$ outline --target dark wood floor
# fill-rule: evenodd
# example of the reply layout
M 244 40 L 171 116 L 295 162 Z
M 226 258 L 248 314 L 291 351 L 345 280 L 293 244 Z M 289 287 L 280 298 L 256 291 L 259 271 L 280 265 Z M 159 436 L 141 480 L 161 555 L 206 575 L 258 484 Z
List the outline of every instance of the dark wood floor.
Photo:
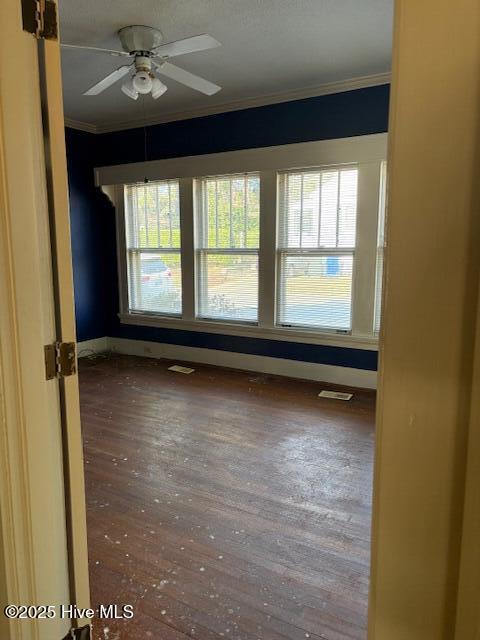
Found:
M 135 613 L 131 621 L 96 621 L 94 639 L 117 640 L 152 638 L 156 640 L 215 639 L 249 640 L 362 639 L 366 637 L 374 419 L 374 393 L 358 391 L 350 403 L 317 398 L 320 384 L 196 365 L 194 374 L 184 375 L 166 370 L 171 362 L 123 356 L 81 362 L 80 375 L 86 476 L 92 603 L 133 604 Z

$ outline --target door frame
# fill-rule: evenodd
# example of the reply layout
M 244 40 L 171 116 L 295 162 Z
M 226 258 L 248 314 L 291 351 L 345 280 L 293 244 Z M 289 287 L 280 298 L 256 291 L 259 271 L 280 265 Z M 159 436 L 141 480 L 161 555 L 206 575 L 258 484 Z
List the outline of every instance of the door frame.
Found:
M 471 396 L 466 473 L 465 494 L 459 575 L 455 640 L 463 640 L 467 639 L 480 640 L 480 613 L 479 609 L 480 597 L 480 449 L 480 302 L 477 310 L 476 334 L 475 339 L 472 390 Z M 480 301 L 480 290 L 477 298 Z
M 473 640 L 473 636 L 459 629 L 457 599 L 469 431 L 473 426 L 471 414 L 473 358 L 480 259 L 479 171 L 480 73 L 480 6 L 477 0 L 421 0 L 396 0 L 389 137 L 385 267 L 377 411 L 369 623 L 369 640 Z M 464 548 L 467 563 L 473 559 L 472 549 Z M 480 508 L 471 501 L 466 508 L 476 508 L 478 521 Z M 475 595 L 465 591 L 461 598 Z
M 46 178 L 50 216 L 51 249 L 53 256 L 53 277 L 56 314 L 56 333 L 58 342 L 76 342 L 76 331 L 70 222 L 70 217 L 62 86 L 60 48 L 58 40 L 46 40 L 39 43 L 40 57 L 40 81 L 42 93 L 42 106 L 46 164 Z M 84 468 L 78 375 L 58 379 L 61 417 L 63 429 L 63 450 L 67 520 L 67 539 L 69 551 L 70 597 L 77 606 L 83 608 L 89 607 L 90 601 Z

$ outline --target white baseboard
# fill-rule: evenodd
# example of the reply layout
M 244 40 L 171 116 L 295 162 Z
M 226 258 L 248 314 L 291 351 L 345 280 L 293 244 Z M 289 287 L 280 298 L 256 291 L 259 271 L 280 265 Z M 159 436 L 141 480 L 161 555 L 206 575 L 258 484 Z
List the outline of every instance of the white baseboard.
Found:
M 109 350 L 109 338 L 105 336 L 105 337 L 98 338 L 84 341 L 77 343 L 77 354 L 79 358 L 89 356 L 93 353 L 101 353 L 105 352 Z
M 162 343 L 110 337 L 108 341 L 108 347 L 111 351 L 123 354 L 155 358 L 177 359 L 181 361 L 209 364 L 225 367 L 244 370 L 324 382 L 360 388 L 376 389 L 377 383 L 377 372 L 373 371 L 271 357 L 246 354 L 212 349 L 191 347 Z

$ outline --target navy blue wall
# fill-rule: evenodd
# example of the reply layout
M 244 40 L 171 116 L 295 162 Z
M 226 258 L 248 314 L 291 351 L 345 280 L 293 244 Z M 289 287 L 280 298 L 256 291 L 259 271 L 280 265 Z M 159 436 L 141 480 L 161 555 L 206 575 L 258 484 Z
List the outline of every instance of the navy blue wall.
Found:
M 377 369 L 377 357 L 375 352 L 354 349 L 325 347 L 262 339 L 237 337 L 185 331 L 121 325 L 117 318 L 118 306 L 115 248 L 115 228 L 111 209 L 93 187 L 92 166 L 144 161 L 144 132 L 141 128 L 93 136 L 69 131 L 67 138 L 70 172 L 88 171 L 87 185 L 82 179 L 84 195 L 71 189 L 72 226 L 78 236 L 73 238 L 77 317 L 79 340 L 106 335 L 192 346 L 203 347 L 373 370 Z M 149 160 L 327 139 L 347 137 L 387 132 L 388 126 L 389 85 L 385 85 L 324 96 L 152 126 L 147 128 L 147 152 Z M 106 243 L 101 257 L 96 251 L 100 236 Z M 102 283 L 94 279 L 101 264 L 103 275 Z M 96 223 L 101 227 L 101 234 L 93 238 Z M 70 181 L 76 184 L 77 178 L 73 174 Z M 96 319 L 91 317 L 91 312 L 99 314 Z M 95 202 L 100 203 L 100 209 L 95 210 Z M 93 239 L 93 248 L 86 247 Z M 88 159 L 88 167 L 81 167 Z
M 174 344 L 185 346 L 199 347 L 250 354 L 282 358 L 301 361 L 336 365 L 368 370 L 377 370 L 377 351 L 307 344 L 275 340 L 195 332 L 172 329 L 165 329 L 149 327 L 140 327 L 133 325 L 123 325 L 119 323 L 116 329 L 109 334 L 118 337 Z
M 111 297 L 111 270 L 106 270 L 107 258 L 112 255 L 112 227 L 114 235 L 114 210 L 108 200 L 99 189 L 95 188 L 93 181 L 93 168 L 95 164 L 97 142 L 96 135 L 66 128 L 67 162 L 68 170 L 73 267 L 77 337 L 80 341 L 107 335 L 112 306 L 106 303 Z
M 373 87 L 290 102 L 247 109 L 147 127 L 147 152 L 149 160 L 193 155 L 327 139 L 357 136 L 386 132 L 388 127 L 389 85 Z M 101 153 L 98 159 L 100 164 L 107 165 L 144 161 L 144 137 L 143 128 L 98 135 Z

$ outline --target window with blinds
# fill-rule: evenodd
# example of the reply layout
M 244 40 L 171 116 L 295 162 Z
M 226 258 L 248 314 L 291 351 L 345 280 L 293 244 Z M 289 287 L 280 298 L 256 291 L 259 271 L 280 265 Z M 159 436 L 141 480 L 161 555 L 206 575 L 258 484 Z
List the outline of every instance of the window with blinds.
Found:
M 256 323 L 258 316 L 258 267 L 259 245 L 260 180 L 257 174 L 234 175 L 210 177 L 199 180 L 196 254 L 197 264 L 197 317 L 208 319 Z
M 385 240 L 385 219 L 386 197 L 386 163 L 383 161 L 381 169 L 380 194 L 379 201 L 378 226 L 377 237 L 376 267 L 375 288 L 374 321 L 374 334 L 378 335 L 380 331 L 381 317 L 382 295 L 383 274 L 384 264 Z
M 279 223 L 277 251 L 278 292 L 277 305 L 277 324 L 283 326 L 333 330 L 344 332 L 351 331 L 352 283 L 356 235 L 358 169 L 350 166 L 339 168 L 313 169 L 280 173 L 278 201 Z
M 125 186 L 125 220 L 129 309 L 135 312 L 145 311 L 168 315 L 180 315 L 182 311 L 181 278 L 181 254 L 179 202 L 179 183 L 175 180 L 145 183 Z

